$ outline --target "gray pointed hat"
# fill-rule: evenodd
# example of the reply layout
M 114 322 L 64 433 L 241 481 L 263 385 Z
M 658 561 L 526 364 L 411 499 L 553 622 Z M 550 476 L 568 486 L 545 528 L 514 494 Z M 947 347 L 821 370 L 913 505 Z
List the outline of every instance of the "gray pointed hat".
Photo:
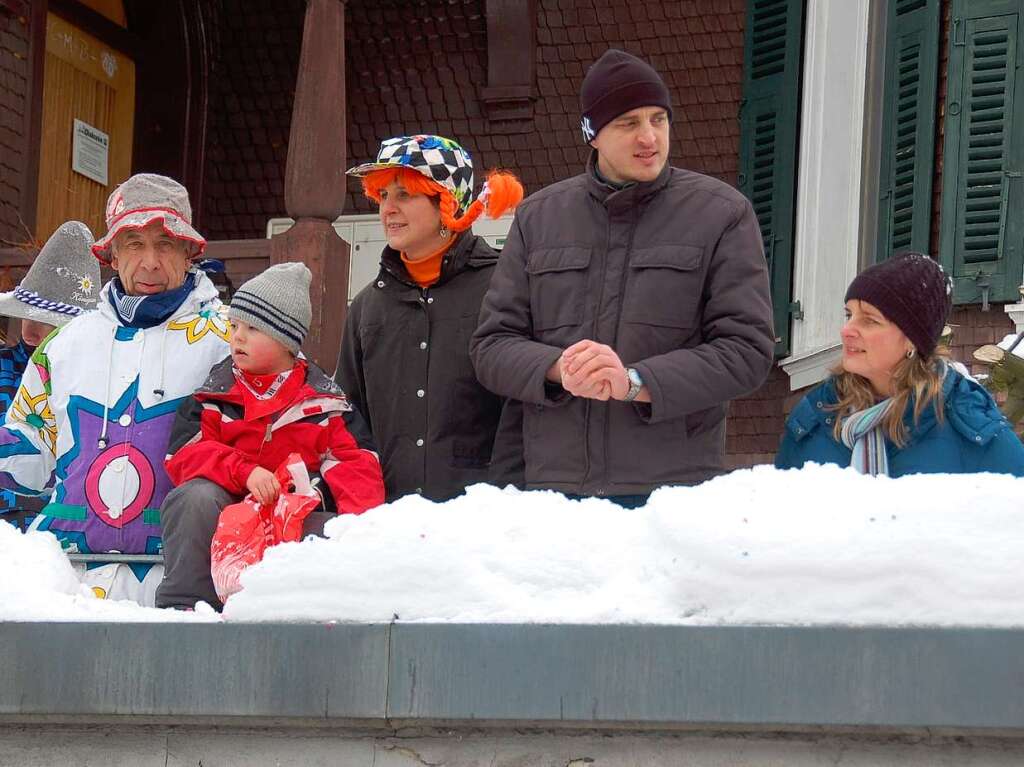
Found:
M 85 310 L 95 308 L 99 295 L 101 278 L 99 264 L 90 249 L 94 239 L 87 225 L 77 221 L 69 221 L 61 225 L 42 247 L 22 281 L 12 292 L 0 293 L 0 315 L 32 320 L 60 327 Z

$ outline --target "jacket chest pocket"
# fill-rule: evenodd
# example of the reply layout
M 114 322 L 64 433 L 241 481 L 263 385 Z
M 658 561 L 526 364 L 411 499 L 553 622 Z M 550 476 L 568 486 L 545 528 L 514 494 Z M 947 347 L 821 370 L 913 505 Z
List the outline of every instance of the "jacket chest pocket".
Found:
M 625 321 L 629 322 L 675 328 L 691 328 L 695 326 L 703 292 L 703 247 L 688 245 L 671 245 L 635 250 L 630 259 L 627 299 L 623 314 Z
M 569 247 L 566 248 L 542 250 L 531 253 L 526 269 L 529 276 L 531 311 L 534 330 L 545 330 L 567 326 L 577 326 L 583 323 L 586 281 L 591 258 L 591 249 L 587 247 Z
M 357 329 L 359 344 L 361 348 L 361 355 L 364 362 L 382 357 L 390 356 L 392 350 L 388 350 L 386 341 L 382 340 L 382 331 L 384 326 L 381 324 L 364 324 Z

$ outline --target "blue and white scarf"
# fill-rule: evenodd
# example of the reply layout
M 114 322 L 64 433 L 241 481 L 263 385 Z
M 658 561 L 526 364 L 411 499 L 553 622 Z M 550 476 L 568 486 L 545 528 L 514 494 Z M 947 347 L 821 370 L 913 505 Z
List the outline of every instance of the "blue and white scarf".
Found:
M 180 287 L 153 295 L 127 295 L 118 276 L 113 278 L 109 294 L 109 301 L 122 324 L 130 328 L 147 328 L 159 325 L 171 317 L 184 302 L 196 285 L 196 272 L 189 271 Z
M 881 424 L 892 401 L 888 398 L 871 407 L 850 415 L 843 424 L 841 437 L 844 445 L 853 451 L 850 464 L 857 472 L 873 476 L 882 475 L 888 476 L 889 470 L 885 436 Z

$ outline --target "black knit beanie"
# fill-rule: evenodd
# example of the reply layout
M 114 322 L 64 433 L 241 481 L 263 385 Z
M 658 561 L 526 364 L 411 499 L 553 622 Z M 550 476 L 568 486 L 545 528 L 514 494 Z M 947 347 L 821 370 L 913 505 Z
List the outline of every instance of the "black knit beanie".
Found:
M 585 142 L 589 143 L 607 123 L 622 114 L 636 108 L 654 106 L 664 108 L 672 119 L 671 101 L 667 87 L 657 72 L 646 62 L 628 53 L 615 49 L 608 49 L 587 71 L 581 89 L 581 128 Z
M 900 328 L 923 358 L 930 357 L 941 337 L 951 306 L 952 283 L 939 264 L 927 255 L 913 252 L 903 252 L 895 255 L 888 260 L 871 266 L 858 275 L 849 286 L 844 300 L 862 300 L 876 307 L 889 320 Z

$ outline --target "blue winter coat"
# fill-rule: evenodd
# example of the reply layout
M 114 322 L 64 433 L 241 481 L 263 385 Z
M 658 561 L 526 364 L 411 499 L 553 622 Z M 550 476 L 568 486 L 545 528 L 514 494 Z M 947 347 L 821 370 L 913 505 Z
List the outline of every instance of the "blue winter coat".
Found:
M 944 421 L 938 424 L 934 404 L 923 412 L 917 425 L 913 425 L 913 403 L 909 403 L 904 419 L 908 432 L 907 444 L 901 449 L 886 440 L 890 477 L 918 473 L 960 473 L 993 472 L 1024 476 L 1024 445 L 1015 434 L 988 391 L 974 381 L 950 368 L 943 385 Z M 851 450 L 833 438 L 835 412 L 826 408 L 838 401 L 832 378 L 807 393 L 790 415 L 775 464 L 779 468 L 799 468 L 807 461 L 850 466 Z

